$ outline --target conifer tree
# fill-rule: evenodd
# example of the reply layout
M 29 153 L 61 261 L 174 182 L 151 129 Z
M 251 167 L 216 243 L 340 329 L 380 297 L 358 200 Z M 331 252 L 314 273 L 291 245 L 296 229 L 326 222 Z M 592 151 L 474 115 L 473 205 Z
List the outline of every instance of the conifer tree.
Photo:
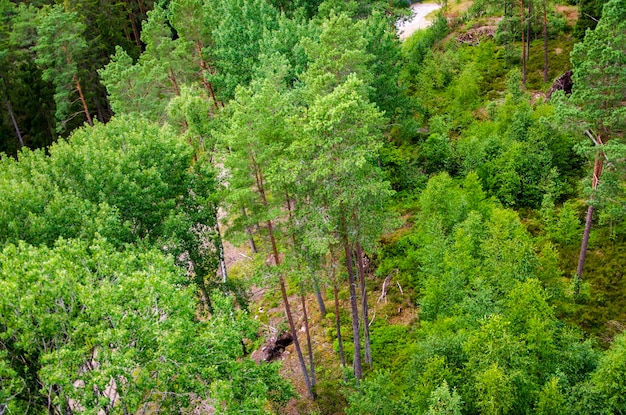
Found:
M 80 80 L 79 63 L 85 54 L 87 46 L 84 36 L 85 26 L 76 13 L 66 11 L 60 6 L 43 7 L 38 15 L 37 26 L 37 43 L 35 47 L 37 55 L 36 62 L 43 67 L 43 79 L 52 82 L 57 90 L 54 97 L 57 108 L 56 117 L 59 122 L 58 130 L 64 130 L 67 122 L 82 112 L 88 124 L 93 126 L 93 122 L 85 96 L 83 87 Z M 81 104 L 81 110 L 73 113 L 72 104 L 77 93 Z
M 574 87 L 566 105 L 560 107 L 567 120 L 573 120 L 577 129 L 593 142 L 594 163 L 591 190 L 577 269 L 577 278 L 581 280 L 594 211 L 594 202 L 606 160 L 604 145 L 626 127 L 626 108 L 623 103 L 626 92 L 626 0 L 611 0 L 604 6 L 602 18 L 594 31 L 588 31 L 583 42 L 576 45 L 572 53 Z

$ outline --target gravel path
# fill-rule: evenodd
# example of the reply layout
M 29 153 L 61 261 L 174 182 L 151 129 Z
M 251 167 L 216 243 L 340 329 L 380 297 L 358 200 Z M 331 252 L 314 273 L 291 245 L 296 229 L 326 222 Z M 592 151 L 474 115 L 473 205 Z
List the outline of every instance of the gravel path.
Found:
M 441 6 L 435 3 L 416 3 L 411 5 L 413 12 L 412 18 L 405 22 L 398 22 L 396 26 L 398 30 L 400 39 L 403 40 L 407 38 L 417 30 L 426 28 L 431 25 L 432 22 L 426 19 L 427 14 L 439 9 Z

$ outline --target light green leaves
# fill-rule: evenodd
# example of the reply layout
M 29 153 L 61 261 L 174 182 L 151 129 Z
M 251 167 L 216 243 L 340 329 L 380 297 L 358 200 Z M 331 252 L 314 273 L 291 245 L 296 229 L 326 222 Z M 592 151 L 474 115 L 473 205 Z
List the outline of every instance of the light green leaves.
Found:
M 172 259 L 156 251 L 129 247 L 125 252 L 118 252 L 101 239 L 89 244 L 73 240 L 58 242 L 54 248 L 8 245 L 0 255 L 0 285 L 3 295 L 0 301 L 0 314 L 3 324 L 0 330 L 0 381 L 3 385 L 1 398 L 12 412 L 24 413 L 28 400 L 43 410 L 48 399 L 59 408 L 68 408 L 70 399 L 91 414 L 107 408 L 116 411 L 121 408 L 133 414 L 143 407 L 161 407 L 167 412 L 194 408 L 201 403 L 218 406 L 227 412 L 242 407 L 259 411 L 266 405 L 270 388 L 278 388 L 277 399 L 283 399 L 291 393 L 278 378 L 274 366 L 259 366 L 242 357 L 241 340 L 255 335 L 255 323 L 244 313 L 234 309 L 231 299 L 215 294 L 215 314 L 206 323 L 195 320 L 196 307 L 192 290 L 181 286 L 184 278 Z M 236 391 L 226 400 L 222 389 Z

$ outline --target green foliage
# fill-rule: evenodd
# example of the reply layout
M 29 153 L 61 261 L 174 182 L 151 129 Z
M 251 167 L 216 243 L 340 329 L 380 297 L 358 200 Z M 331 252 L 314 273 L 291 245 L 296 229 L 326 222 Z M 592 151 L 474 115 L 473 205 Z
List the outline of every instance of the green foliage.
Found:
M 360 392 L 349 395 L 348 400 L 349 405 L 345 413 L 349 415 L 365 414 L 369 415 L 380 414 L 390 415 L 399 413 L 396 408 L 386 400 L 380 397 L 390 396 L 393 392 L 390 372 L 380 371 L 363 381 Z
M 365 21 L 354 21 L 346 14 L 333 14 L 328 19 L 323 21 L 319 40 L 304 39 L 303 43 L 309 59 L 309 64 L 303 78 L 307 86 L 307 90 L 312 96 L 328 94 L 338 86 L 346 81 L 350 75 L 355 76 L 363 81 L 365 88 L 373 79 L 373 75 L 370 71 L 370 64 L 375 57 L 366 51 L 367 40 L 364 36 L 365 28 Z
M 215 182 L 213 170 L 207 160 L 200 159 L 193 163 L 193 150 L 168 127 L 161 127 L 129 117 L 120 117 L 107 124 L 78 130 L 69 139 L 51 146 L 48 157 L 39 151 L 33 152 L 26 150 L 20 154 L 19 160 L 3 159 L 0 163 L 1 190 L 0 240 L 3 245 L 23 240 L 29 243 L 52 246 L 59 237 L 91 240 L 99 234 L 120 248 L 126 243 L 146 244 L 165 249 L 179 260 L 181 265 L 190 270 L 193 280 L 206 296 L 205 279 L 213 279 L 217 265 L 217 235 L 215 231 Z
M 590 381 L 592 385 L 592 394 L 597 394 L 604 403 L 604 407 L 617 414 L 623 414 L 626 407 L 625 395 L 626 389 L 626 379 L 624 371 L 624 366 L 626 363 L 626 335 L 621 335 L 616 338 L 612 348 L 599 360 L 597 369 L 592 375 Z
M 563 326 L 557 319 L 548 295 L 539 279 L 550 281 L 552 293 L 563 289 L 555 256 L 548 247 L 539 255 L 537 242 L 528 233 L 514 212 L 502 208 L 493 200 L 486 199 L 475 174 L 469 174 L 462 186 L 445 174 L 432 177 L 420 198 L 421 210 L 415 219 L 414 229 L 407 232 L 384 250 L 381 256 L 381 266 L 388 267 L 393 257 L 402 277 L 409 274 L 409 280 L 418 291 L 421 323 L 415 333 L 416 339 L 411 347 L 389 367 L 403 383 L 395 386 L 398 391 L 388 392 L 389 407 L 400 404 L 400 400 L 392 398 L 402 391 L 412 390 L 411 399 L 403 401 L 413 413 L 427 411 L 432 403 L 429 399 L 444 382 L 449 385 L 447 396 L 444 389 L 435 393 L 446 395 L 445 402 L 462 400 L 468 413 L 527 413 L 535 410 L 564 412 L 577 399 L 568 397 L 567 392 L 588 379 L 597 362 L 597 353 L 593 351 L 590 342 L 583 342 L 579 333 Z M 460 410 L 458 403 L 449 410 Z M 458 391 L 456 397 L 450 390 Z
M 550 414 L 557 415 L 566 414 L 567 412 L 565 404 L 566 399 L 559 386 L 559 377 L 552 377 L 541 389 L 536 406 L 536 413 L 539 415 L 546 415 Z
M 56 105 L 56 117 L 59 122 L 57 130 L 64 131 L 66 122 L 73 117 L 72 111 L 76 111 L 72 106 L 75 99 L 73 94 L 78 85 L 79 73 L 78 64 L 82 60 L 87 48 L 87 44 L 84 38 L 85 24 L 80 21 L 77 13 L 64 11 L 59 5 L 41 9 L 37 18 L 37 43 L 34 49 L 37 55 L 36 63 L 44 68 L 42 72 L 42 78 L 53 83 L 56 89 L 54 97 Z
M 626 122 L 625 111 L 621 101 L 624 94 L 624 68 L 626 64 L 625 42 L 626 36 L 625 3 L 620 0 L 612 0 L 605 5 L 602 19 L 595 30 L 589 33 L 582 42 L 575 46 L 571 56 L 574 67 L 573 81 L 575 85 L 566 105 L 561 107 L 564 114 L 570 122 L 575 121 L 575 126 L 580 131 L 590 130 L 603 143 L 611 139 L 613 134 L 622 130 Z
M 410 340 L 407 326 L 393 325 L 389 325 L 378 322 L 371 327 L 371 334 L 372 338 L 371 347 L 374 364 L 378 367 L 383 368 L 389 367 L 395 359 L 398 353 L 399 349 L 406 347 Z
M 477 405 L 480 410 L 480 413 L 488 415 L 499 415 L 508 413 L 513 407 L 513 389 L 509 378 L 496 363 L 483 372 L 476 376 Z
M 220 99 L 227 100 L 234 96 L 237 85 L 245 86 L 251 81 L 255 66 L 259 63 L 260 50 L 264 32 L 276 30 L 277 26 L 278 11 L 264 0 L 222 0 L 211 6 L 214 10 L 211 19 L 214 19 L 213 42 L 208 50 L 214 61 L 217 71 L 211 78 L 216 84 Z
M 461 413 L 462 402 L 460 397 L 454 389 L 451 393 L 447 382 L 444 381 L 440 387 L 433 391 L 430 398 L 428 411 L 425 415 L 460 415 Z
M 279 377 L 275 365 L 259 366 L 242 356 L 241 339 L 255 336 L 256 325 L 244 312 L 234 310 L 231 298 L 214 295 L 215 306 L 212 318 L 204 323 L 194 320 L 195 304 L 192 291 L 180 285 L 184 278 L 172 259 L 154 250 L 130 247 L 124 252 L 118 252 L 101 238 L 90 243 L 60 240 L 53 248 L 7 245 L 0 256 L 0 284 L 3 294 L 0 305 L 2 319 L 0 361 L 2 390 L 0 396 L 10 412 L 33 413 L 52 407 L 64 410 L 73 402 L 88 411 L 109 410 L 120 405 L 132 413 L 157 403 L 165 411 L 191 409 L 202 404 L 219 405 L 224 412 L 261 410 L 269 399 L 283 403 L 292 393 Z
M 444 38 L 449 32 L 447 21 L 448 20 L 440 13 L 431 26 L 424 30 L 417 31 L 402 44 L 402 52 L 405 60 L 405 64 L 403 70 L 402 79 L 406 82 L 411 82 L 412 78 L 416 76 L 420 71 L 420 66 L 425 60 L 435 43 Z

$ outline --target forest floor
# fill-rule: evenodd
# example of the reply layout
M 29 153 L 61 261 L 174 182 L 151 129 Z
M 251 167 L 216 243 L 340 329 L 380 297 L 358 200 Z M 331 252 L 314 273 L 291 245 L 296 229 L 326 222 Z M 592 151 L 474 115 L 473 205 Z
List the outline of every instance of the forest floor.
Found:
M 334 303 L 331 290 L 322 291 L 328 315 L 323 317 L 314 295 L 310 294 L 306 296 L 306 305 L 309 322 L 314 361 L 317 365 L 318 398 L 314 401 L 307 398 L 307 392 L 294 344 L 289 345 L 278 359 L 282 363 L 281 374 L 293 384 L 299 396 L 291 400 L 279 413 L 286 415 L 295 415 L 305 413 L 322 413 L 326 414 L 343 413 L 345 400 L 336 387 L 342 384 L 342 371 L 336 346 L 334 311 Z M 371 268 L 368 270 L 367 285 L 370 324 L 384 320 L 386 324 L 407 326 L 413 323 L 417 317 L 417 310 L 410 297 L 395 280 L 393 274 L 387 281 L 387 298 L 381 298 L 383 279 L 375 277 Z M 262 339 L 259 346 L 251 353 L 251 358 L 259 362 L 263 360 L 263 346 L 288 330 L 287 320 L 277 284 L 269 283 L 250 286 L 250 313 L 260 323 L 259 334 Z M 259 266 L 259 262 L 255 261 L 248 245 L 235 246 L 224 240 L 224 252 L 229 278 L 240 278 L 244 275 L 250 275 L 254 266 Z M 288 286 L 289 300 L 303 354 L 308 362 L 303 309 L 301 299 L 294 287 Z M 339 293 L 339 300 L 342 319 L 347 318 L 350 307 L 348 289 L 344 287 Z M 344 324 L 341 329 L 344 336 L 344 347 L 349 354 L 352 347 L 350 329 Z

